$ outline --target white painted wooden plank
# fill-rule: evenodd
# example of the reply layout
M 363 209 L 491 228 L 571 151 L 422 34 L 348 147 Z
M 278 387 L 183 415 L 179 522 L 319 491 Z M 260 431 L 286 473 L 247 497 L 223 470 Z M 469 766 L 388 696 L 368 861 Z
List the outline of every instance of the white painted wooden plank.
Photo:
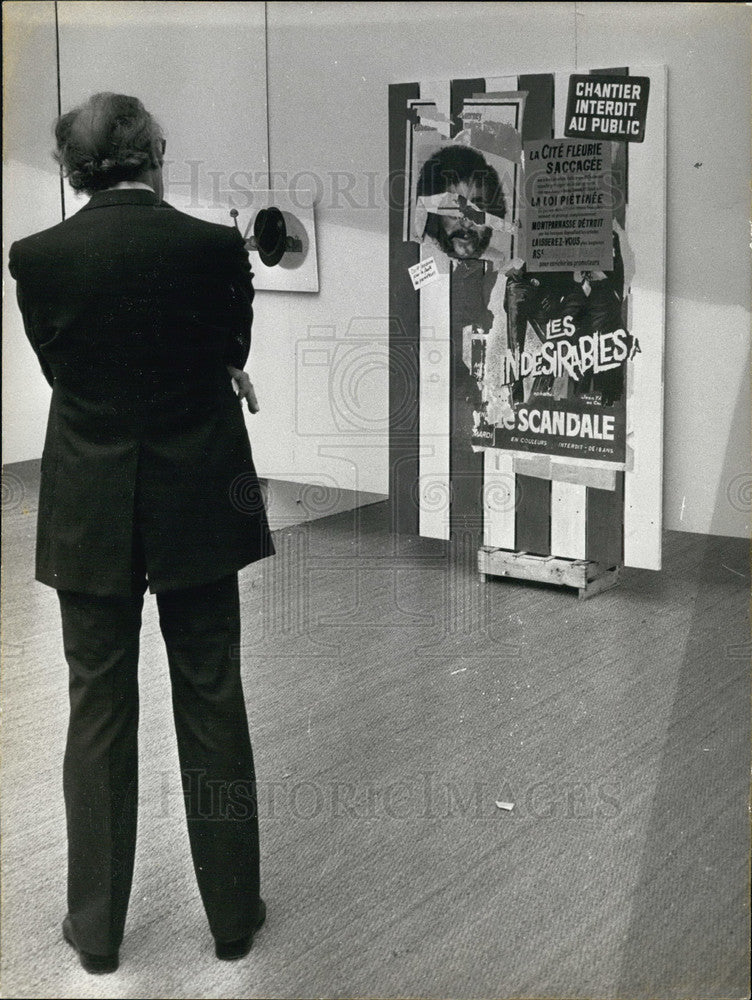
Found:
M 569 85 L 570 73 L 559 72 L 554 74 L 554 137 L 559 138 L 564 137 L 564 132 L 566 112 L 566 107 Z
M 555 556 L 577 559 L 586 559 L 586 496 L 587 488 L 583 485 L 553 480 L 551 491 L 551 553 Z
M 631 299 L 631 331 L 639 340 L 642 351 L 632 364 L 630 397 L 628 401 L 628 428 L 631 423 L 635 468 L 625 474 L 625 520 L 624 561 L 627 566 L 658 570 L 661 566 L 662 515 L 665 297 L 666 199 L 666 67 L 630 67 L 630 74 L 650 76 L 650 91 L 644 143 L 629 143 L 629 202 L 626 215 L 626 233 L 635 268 Z
M 450 515 L 451 493 L 450 476 L 451 378 L 450 303 L 450 264 L 448 258 L 434 247 L 425 244 L 421 248 L 421 261 L 433 256 L 441 277 L 420 289 L 419 455 L 419 535 L 448 540 L 450 535 Z M 435 102 L 437 110 L 448 117 L 450 113 L 450 83 L 448 79 L 439 81 L 420 81 L 420 97 Z
M 450 316 L 450 275 L 448 258 L 424 244 L 421 248 L 421 260 L 433 256 L 440 271 L 439 279 L 424 286 L 420 291 L 419 452 L 419 532 L 420 536 L 444 539 L 449 539 L 450 489 L 450 394 L 451 374 Z
M 484 545 L 506 549 L 514 549 L 515 530 L 516 480 L 513 467 L 513 454 L 495 449 L 487 449 L 484 453 L 484 482 L 483 487 L 484 517 Z

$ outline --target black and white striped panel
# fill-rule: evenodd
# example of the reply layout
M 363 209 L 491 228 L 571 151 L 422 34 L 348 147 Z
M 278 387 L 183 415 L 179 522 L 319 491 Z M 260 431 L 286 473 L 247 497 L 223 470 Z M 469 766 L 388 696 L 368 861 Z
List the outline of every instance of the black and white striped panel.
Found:
M 395 530 L 443 540 L 462 532 L 476 533 L 478 543 L 505 549 L 659 569 L 660 563 L 662 451 L 663 277 L 665 182 L 665 73 L 633 68 L 634 75 L 651 75 L 650 142 L 629 149 L 629 184 L 627 189 L 627 151 L 620 147 L 617 158 L 624 185 L 624 226 L 633 255 L 640 263 L 628 300 L 630 326 L 644 347 L 632 374 L 628 413 L 630 445 L 635 454 L 634 470 L 624 473 L 596 469 L 573 473 L 572 462 L 520 456 L 494 449 L 475 454 L 470 444 L 471 415 L 461 392 L 462 374 L 461 329 L 452 321 L 453 304 L 459 292 L 450 260 L 432 248 L 402 242 L 404 185 L 392 185 L 402 195 L 391 202 L 390 296 L 392 329 L 391 434 L 391 476 Z M 390 87 L 390 168 L 392 176 L 405 174 L 409 100 L 431 101 L 446 116 L 455 119 L 464 99 L 477 93 L 527 92 L 523 127 L 523 141 L 562 135 L 569 75 L 538 74 L 401 85 Z M 415 292 L 406 269 L 422 257 L 434 256 L 440 273 L 439 279 Z M 503 309 L 503 280 L 495 288 L 491 310 Z

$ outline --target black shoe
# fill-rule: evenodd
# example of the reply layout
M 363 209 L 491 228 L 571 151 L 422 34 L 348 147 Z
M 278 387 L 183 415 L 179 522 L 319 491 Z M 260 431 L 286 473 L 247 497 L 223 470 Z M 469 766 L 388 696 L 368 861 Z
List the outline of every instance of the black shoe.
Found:
M 65 940 L 77 953 L 82 966 L 89 974 L 105 974 L 114 972 L 118 969 L 119 961 L 118 953 L 102 955 L 90 953 L 80 949 L 74 938 L 70 919 L 67 915 L 62 924 L 62 932 Z
M 243 958 L 250 952 L 255 934 L 265 922 L 266 916 L 266 906 L 263 900 L 260 900 L 257 920 L 255 926 L 247 936 L 231 941 L 215 941 L 215 954 L 218 959 L 230 961 Z

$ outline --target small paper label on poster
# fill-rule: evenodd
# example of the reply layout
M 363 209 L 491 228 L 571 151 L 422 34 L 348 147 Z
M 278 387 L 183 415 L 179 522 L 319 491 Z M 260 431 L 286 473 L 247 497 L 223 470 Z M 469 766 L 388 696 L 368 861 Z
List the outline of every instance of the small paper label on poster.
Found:
M 434 257 L 430 257 L 425 259 L 414 265 L 408 268 L 414 289 L 417 290 L 439 278 L 439 274 Z
M 570 76 L 564 133 L 568 137 L 574 137 L 632 142 L 644 142 L 650 81 L 648 77 L 590 74 L 574 74 Z
M 568 139 L 553 139 L 525 143 L 524 218 L 525 258 L 528 272 L 582 270 L 610 270 L 613 266 L 612 237 L 612 222 L 614 195 L 611 180 L 611 144 L 604 141 L 580 141 Z

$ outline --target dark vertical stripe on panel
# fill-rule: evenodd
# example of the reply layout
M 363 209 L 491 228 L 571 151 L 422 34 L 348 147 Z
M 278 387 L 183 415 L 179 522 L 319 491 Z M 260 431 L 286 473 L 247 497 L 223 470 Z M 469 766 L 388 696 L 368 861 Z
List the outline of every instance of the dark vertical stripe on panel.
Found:
M 483 454 L 472 451 L 471 438 L 473 422 L 473 383 L 470 371 L 463 362 L 463 327 L 479 321 L 484 311 L 483 280 L 487 263 L 480 261 L 466 261 L 453 263 L 450 281 L 450 327 L 451 347 L 450 400 L 450 481 L 451 487 L 450 534 L 451 538 L 464 537 L 467 544 L 478 545 L 482 539 L 483 509 Z M 484 78 L 451 80 L 450 91 L 451 137 L 462 129 L 461 114 L 465 99 L 485 92 L 486 87 Z
M 389 484 L 392 512 L 392 531 L 418 535 L 419 527 L 417 491 L 419 472 L 419 363 L 420 321 L 418 293 L 414 290 L 407 269 L 419 260 L 418 244 L 403 241 L 403 220 L 405 180 L 406 134 L 408 118 L 407 100 L 420 97 L 418 83 L 393 85 L 389 87 L 389 349 L 390 469 Z
M 526 551 L 536 554 L 549 555 L 551 547 L 551 480 L 517 474 L 517 492 L 518 500 L 515 527 L 515 548 L 519 551 Z M 554 78 L 552 74 L 531 74 L 518 77 L 518 90 L 527 92 L 522 129 L 523 142 L 554 137 Z
M 588 488 L 586 503 L 587 518 L 586 523 L 586 556 L 588 560 L 595 561 L 609 568 L 623 563 L 623 515 L 624 493 L 624 473 L 619 471 L 616 475 L 616 487 L 613 491 Z
M 484 304 L 484 286 L 487 264 L 479 259 L 456 262 L 451 277 L 450 320 L 451 360 L 450 484 L 451 488 L 450 529 L 453 538 L 459 533 L 477 533 L 479 544 L 483 521 L 483 454 L 472 450 L 471 437 L 473 422 L 473 411 L 478 408 L 477 387 L 468 363 L 467 352 L 463 351 L 464 328 L 481 325 L 485 330 L 489 325 L 484 316 L 488 311 Z
M 520 552 L 527 552 L 540 555 L 550 555 L 551 543 L 551 480 L 517 474 L 516 479 L 517 503 L 515 526 L 515 549 Z
M 527 92 L 523 122 L 522 137 L 524 141 L 532 141 L 538 139 L 552 138 L 554 133 L 554 74 L 529 74 L 518 77 L 518 90 Z

